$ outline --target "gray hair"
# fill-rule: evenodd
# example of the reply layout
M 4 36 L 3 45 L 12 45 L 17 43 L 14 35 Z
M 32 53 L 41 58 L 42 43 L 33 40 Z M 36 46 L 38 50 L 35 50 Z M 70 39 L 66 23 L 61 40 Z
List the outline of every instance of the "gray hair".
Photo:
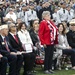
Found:
M 42 14 L 42 18 L 43 20 L 46 15 L 50 15 L 50 12 L 48 11 L 44 11 Z

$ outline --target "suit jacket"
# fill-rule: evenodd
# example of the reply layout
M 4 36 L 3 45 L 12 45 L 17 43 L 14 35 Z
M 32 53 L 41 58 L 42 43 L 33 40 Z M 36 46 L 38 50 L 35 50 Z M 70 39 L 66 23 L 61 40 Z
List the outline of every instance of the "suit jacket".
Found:
M 9 41 L 12 47 L 18 51 L 23 51 L 24 49 L 23 50 L 22 43 L 20 41 L 18 37 L 18 36 L 17 34 L 18 44 L 16 41 L 13 36 L 9 33 L 8 35 L 9 39 Z
M 75 48 L 75 32 L 74 32 L 70 30 L 67 34 L 67 38 L 69 45 L 73 48 Z
M 49 29 L 48 24 L 46 20 L 42 20 L 44 21 L 41 21 L 39 29 L 39 37 L 42 45 L 46 44 L 47 45 L 51 45 L 51 41 L 50 28 Z M 57 45 L 58 41 L 57 28 L 56 27 L 52 21 L 49 22 L 56 28 L 56 34 L 54 42 L 55 45 L 56 43 Z
M 9 41 L 8 37 L 5 37 L 8 45 L 8 49 L 9 47 L 10 51 L 9 53 L 7 50 L 5 46 L 4 39 L 3 41 L 1 34 L 0 37 L 0 50 L 1 54 L 5 56 L 9 54 L 10 54 L 10 52 L 17 52 L 16 51 L 16 50 L 12 48 L 9 42 Z

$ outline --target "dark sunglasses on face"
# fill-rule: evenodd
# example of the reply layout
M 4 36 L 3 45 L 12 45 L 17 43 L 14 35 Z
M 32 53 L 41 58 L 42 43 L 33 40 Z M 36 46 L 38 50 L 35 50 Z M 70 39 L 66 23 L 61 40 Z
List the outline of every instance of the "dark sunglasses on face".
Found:
M 39 24 L 39 22 L 34 22 L 34 24 Z
M 14 27 L 18 27 L 16 26 L 11 26 Z
M 75 26 L 75 24 L 74 24 L 70 26 Z

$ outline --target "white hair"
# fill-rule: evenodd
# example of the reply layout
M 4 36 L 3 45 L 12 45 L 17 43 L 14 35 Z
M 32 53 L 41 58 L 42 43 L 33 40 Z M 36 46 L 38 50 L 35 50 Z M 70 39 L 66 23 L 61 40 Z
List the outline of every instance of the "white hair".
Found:
M 49 11 L 44 11 L 42 14 L 42 16 L 43 20 L 46 15 L 50 15 L 50 12 Z

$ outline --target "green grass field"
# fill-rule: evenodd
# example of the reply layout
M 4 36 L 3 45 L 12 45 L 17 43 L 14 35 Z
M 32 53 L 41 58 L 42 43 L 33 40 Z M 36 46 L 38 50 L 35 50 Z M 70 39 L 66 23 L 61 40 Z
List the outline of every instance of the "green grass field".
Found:
M 73 70 L 63 70 L 59 71 L 55 71 L 55 74 L 49 74 L 52 75 L 75 75 L 75 71 Z M 39 71 L 35 74 L 38 75 L 50 75 L 48 74 L 44 74 L 43 71 L 39 69 L 40 70 L 36 70 Z
M 55 71 L 55 74 L 44 74 L 42 69 L 41 68 L 37 68 L 36 70 L 36 72 L 37 70 L 36 75 L 75 75 L 75 70 L 64 70 L 58 71 L 60 70 Z
M 36 72 L 35 75 L 75 75 L 75 70 L 60 70 L 62 71 L 57 70 L 56 69 L 55 74 L 44 74 L 43 70 L 41 69 L 43 68 L 38 67 L 36 68 L 35 69 Z M 22 75 L 23 71 L 23 68 L 21 71 L 21 75 Z

